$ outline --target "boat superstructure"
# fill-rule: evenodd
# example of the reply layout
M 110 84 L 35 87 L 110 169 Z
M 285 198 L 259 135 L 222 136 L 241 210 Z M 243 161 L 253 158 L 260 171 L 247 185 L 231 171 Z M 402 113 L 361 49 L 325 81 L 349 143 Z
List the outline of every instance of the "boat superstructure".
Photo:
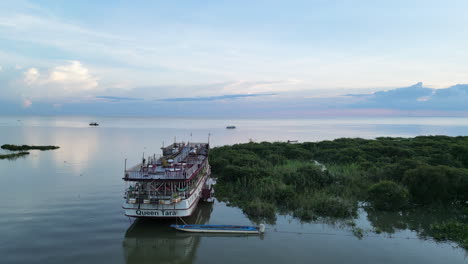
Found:
M 183 217 L 190 216 L 195 209 L 200 199 L 211 200 L 213 193 L 210 166 L 208 162 L 209 143 L 183 143 L 174 143 L 166 147 L 162 148 L 163 155 L 161 157 L 151 156 L 142 159 L 142 162 L 128 169 L 126 167 L 124 179 L 127 183 L 123 208 L 125 211 L 125 215 L 132 217 L 148 217 L 152 218 L 171 217 Z

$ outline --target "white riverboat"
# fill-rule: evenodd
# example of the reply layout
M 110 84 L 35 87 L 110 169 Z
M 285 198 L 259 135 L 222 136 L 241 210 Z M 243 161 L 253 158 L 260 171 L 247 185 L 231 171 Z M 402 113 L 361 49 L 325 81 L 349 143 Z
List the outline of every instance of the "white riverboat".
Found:
M 163 155 L 157 158 L 155 155 L 142 159 L 142 162 L 128 169 L 126 167 L 124 179 L 127 184 L 125 194 L 123 208 L 126 215 L 131 217 L 152 218 L 183 217 L 190 216 L 196 208 L 199 201 L 202 200 L 211 201 L 214 191 L 212 186 L 213 182 L 210 177 L 211 172 L 208 161 L 209 143 L 175 143 L 163 148 L 162 147 Z

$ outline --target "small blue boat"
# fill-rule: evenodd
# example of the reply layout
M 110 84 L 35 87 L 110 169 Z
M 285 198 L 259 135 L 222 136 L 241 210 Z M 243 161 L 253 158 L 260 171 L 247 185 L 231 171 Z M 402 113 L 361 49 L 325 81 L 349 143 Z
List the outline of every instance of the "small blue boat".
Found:
M 254 234 L 259 234 L 265 232 L 265 227 L 262 223 L 258 226 L 248 226 L 226 225 L 170 225 L 170 227 L 183 231 L 188 232 L 211 233 L 231 233 Z

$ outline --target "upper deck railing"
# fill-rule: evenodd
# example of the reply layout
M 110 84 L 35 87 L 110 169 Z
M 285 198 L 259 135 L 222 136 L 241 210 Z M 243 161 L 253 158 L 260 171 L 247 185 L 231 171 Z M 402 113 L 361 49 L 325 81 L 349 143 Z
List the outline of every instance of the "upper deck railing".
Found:
M 207 161 L 207 157 L 204 153 L 191 156 L 187 156 L 178 163 L 173 162 L 170 166 L 155 162 L 153 162 L 150 158 L 148 163 L 140 163 L 136 165 L 129 169 L 125 170 L 125 175 L 124 180 L 132 181 L 145 180 L 177 180 L 190 179 L 194 174 L 198 173 L 197 171 L 204 166 Z

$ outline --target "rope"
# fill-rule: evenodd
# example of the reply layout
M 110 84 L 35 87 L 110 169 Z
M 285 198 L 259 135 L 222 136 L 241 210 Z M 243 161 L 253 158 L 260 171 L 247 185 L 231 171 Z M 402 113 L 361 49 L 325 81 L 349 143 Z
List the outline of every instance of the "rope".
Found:
M 181 217 L 178 217 L 186 226 L 187 224 Z

